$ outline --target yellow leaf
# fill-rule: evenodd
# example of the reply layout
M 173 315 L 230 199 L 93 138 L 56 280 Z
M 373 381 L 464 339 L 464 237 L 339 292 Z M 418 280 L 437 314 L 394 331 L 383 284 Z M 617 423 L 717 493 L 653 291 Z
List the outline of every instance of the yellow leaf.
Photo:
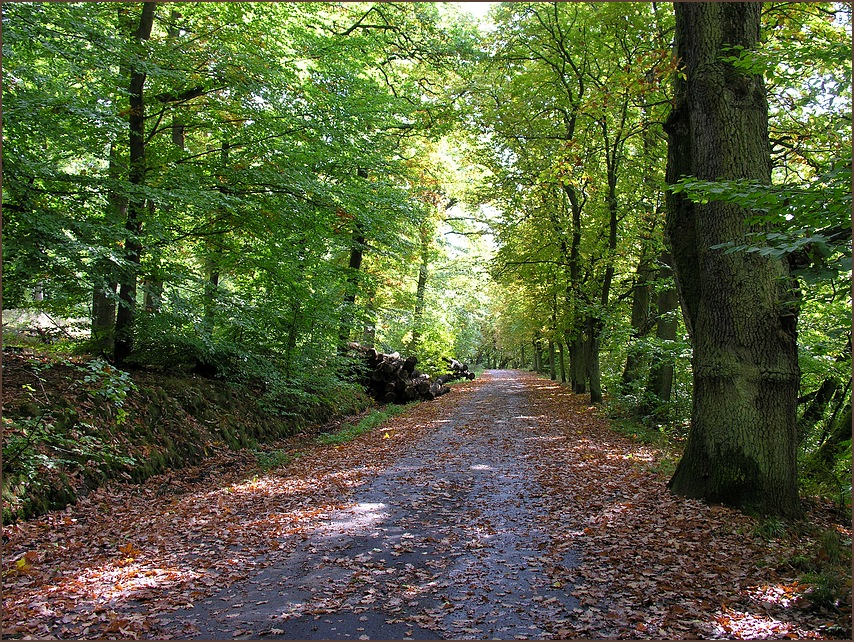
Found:
M 385 432 L 383 436 L 383 439 L 387 439 L 391 437 L 391 435 L 387 432 Z

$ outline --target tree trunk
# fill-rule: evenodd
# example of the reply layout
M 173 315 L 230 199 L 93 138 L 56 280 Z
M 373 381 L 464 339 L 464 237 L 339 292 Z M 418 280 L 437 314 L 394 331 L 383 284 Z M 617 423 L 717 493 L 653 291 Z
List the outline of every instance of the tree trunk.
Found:
M 848 392 L 851 386 L 851 379 L 841 392 L 841 403 L 837 410 L 841 410 L 844 405 L 844 410 L 838 416 L 836 412 L 828 419 L 827 434 L 823 435 L 820 447 L 807 458 L 806 468 L 809 473 L 818 469 L 832 469 L 834 460 L 840 453 L 842 444 L 852 439 L 852 406 Z
M 566 384 L 567 380 L 565 357 L 565 344 L 561 342 L 558 343 L 559 351 L 559 362 L 561 377 L 561 382 Z
M 678 294 L 693 346 L 693 401 L 691 425 L 686 449 L 668 486 L 677 494 L 793 518 L 801 514 L 797 489 L 796 459 L 797 445 L 796 410 L 799 376 L 796 339 L 796 320 L 790 276 L 783 262 L 751 253 L 725 253 L 710 247 L 729 241 L 746 244 L 748 211 L 726 201 L 695 205 L 682 194 L 667 195 L 667 234 L 672 250 Z M 669 136 L 667 182 L 673 184 L 685 175 L 705 180 L 749 179 L 770 183 L 770 156 L 767 129 L 768 109 L 762 77 L 741 72 L 723 59 L 736 45 L 750 50 L 759 42 L 761 3 L 686 3 L 675 3 L 677 57 L 684 62 L 684 75 L 675 81 L 675 105 L 665 127 Z
M 567 337 L 567 343 L 569 346 L 570 370 L 570 379 L 573 391 L 578 394 L 582 394 L 586 392 L 587 368 L 587 353 L 583 333 L 579 332 L 574 338 Z
M 91 335 L 94 354 L 106 356 L 113 351 L 113 341 L 116 319 L 116 293 L 118 285 L 115 265 L 107 258 L 98 261 L 93 285 Z M 113 223 L 126 220 L 128 200 L 113 190 L 108 196 L 107 220 Z M 110 144 L 108 173 L 111 179 L 117 181 L 121 179 L 120 164 L 116 156 L 115 143 Z M 122 76 L 127 75 L 127 70 L 122 68 Z
M 431 231 L 429 226 L 426 221 L 422 225 L 420 231 L 421 250 L 418 280 L 417 282 L 415 306 L 413 320 L 412 339 L 410 343 L 409 349 L 415 353 L 418 349 L 421 337 L 422 324 L 425 301 L 426 286 L 428 275 L 430 242 L 431 240 Z
M 153 276 L 145 281 L 143 285 L 144 293 L 144 308 L 147 313 L 155 313 L 160 311 L 162 304 L 164 289 L 164 281 L 157 276 Z
M 643 336 L 651 329 L 650 318 L 650 286 L 649 281 L 653 272 L 649 259 L 641 258 L 636 270 L 636 280 L 632 295 L 632 308 L 631 312 L 632 342 Z M 631 384 L 640 378 L 640 373 L 645 360 L 640 350 L 630 343 L 621 383 L 624 392 L 628 392 L 631 388 Z
M 203 301 L 203 326 L 208 336 L 212 336 L 216 320 L 216 306 L 221 274 L 222 244 L 215 236 L 208 236 L 206 246 L 205 269 L 206 267 Z M 228 180 L 228 169 L 230 146 L 230 142 L 225 141 L 221 142 L 220 158 L 220 173 L 218 190 L 223 197 L 229 193 Z M 216 216 L 212 215 L 209 223 L 216 226 Z M 223 209 L 219 213 L 227 215 L 227 210 Z
M 141 235 L 145 206 L 145 198 L 137 194 L 128 200 L 126 224 L 125 259 L 128 265 L 120 279 L 119 302 L 116 317 L 114 345 L 114 359 L 117 364 L 123 363 L 133 350 L 133 326 L 136 312 L 137 282 L 142 250 Z M 128 118 L 129 138 L 129 182 L 135 186 L 144 184 L 147 169 L 146 164 L 144 88 L 146 77 L 143 65 L 139 62 L 130 69 L 129 96 L 130 109 Z M 135 40 L 140 42 L 150 38 L 157 2 L 142 3 L 140 20 L 134 35 Z
M 147 313 L 156 313 L 161 310 L 164 290 L 164 283 L 161 265 L 161 258 L 158 253 L 150 253 L 149 258 L 149 264 L 151 265 L 143 283 L 143 302 L 144 308 Z M 155 205 L 153 201 L 149 200 L 147 209 L 148 213 L 148 220 L 153 220 L 155 213 Z
M 355 303 L 359 280 L 359 272 L 361 267 L 366 241 L 362 224 L 357 219 L 354 225 L 348 265 L 348 276 L 346 281 L 343 310 L 339 330 L 339 353 L 345 354 L 351 330 L 355 320 Z M 362 178 L 368 178 L 367 169 L 357 168 L 357 175 Z
M 549 339 L 548 343 L 549 367 L 550 379 L 554 381 L 557 377 L 556 372 L 555 345 L 553 340 Z
M 96 282 L 93 288 L 91 334 L 93 352 L 98 355 L 105 355 L 111 352 L 112 346 L 112 339 L 116 314 L 116 303 L 115 298 L 117 285 L 116 281 L 109 282 L 105 279 L 101 282 Z M 103 261 L 104 269 L 108 270 L 109 266 Z
M 806 403 L 807 405 L 798 422 L 798 436 L 799 444 L 802 444 L 811 430 L 822 418 L 830 405 L 841 396 L 840 401 L 844 401 L 850 382 L 850 378 L 847 387 L 841 388 L 839 382 L 831 376 L 825 379 L 819 389 L 810 394 L 798 399 L 798 404 Z M 852 336 L 849 332 L 846 346 L 842 353 L 835 359 L 836 363 L 841 363 L 850 360 Z M 839 409 L 838 404 L 825 424 L 825 433 L 831 426 Z M 827 434 L 822 434 L 820 441 L 824 440 Z
M 666 287 L 657 293 L 656 337 L 660 342 L 675 341 L 677 337 L 678 320 L 677 313 L 679 302 L 676 287 Z M 669 402 L 671 398 L 674 369 L 673 359 L 655 356 L 651 365 L 648 383 L 647 392 L 663 402 Z M 660 259 L 659 279 L 672 278 L 672 258 L 668 252 L 663 252 Z
M 798 422 L 798 443 L 802 442 L 810 430 L 823 416 L 837 389 L 838 385 L 837 381 L 833 378 L 829 378 L 824 380 L 819 389 L 814 392 L 807 406 Z
M 591 404 L 597 404 L 603 401 L 601 386 L 600 361 L 599 351 L 600 343 L 600 337 L 603 324 L 601 320 L 592 316 L 588 319 L 586 347 L 587 370 L 586 374 L 589 382 L 589 386 L 590 400 Z

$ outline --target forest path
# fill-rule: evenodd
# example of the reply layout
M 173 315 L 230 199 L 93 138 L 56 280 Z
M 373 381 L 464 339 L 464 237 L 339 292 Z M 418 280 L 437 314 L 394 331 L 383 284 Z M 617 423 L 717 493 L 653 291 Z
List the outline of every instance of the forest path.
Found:
M 243 605 L 236 609 L 219 601 L 196 604 L 192 614 L 202 637 L 265 636 L 282 639 L 434 638 L 438 637 L 510 639 L 554 634 L 579 603 L 562 585 L 560 578 L 576 561 L 573 552 L 558 553 L 547 531 L 548 509 L 530 460 L 541 454 L 537 435 L 532 433 L 526 396 L 537 379 L 520 372 L 492 371 L 458 404 L 449 405 L 429 421 L 429 430 L 394 462 L 354 492 L 347 507 L 332 512 L 290 556 L 266 568 L 255 580 L 233 587 L 225 601 Z M 396 444 L 388 431 L 390 448 Z
M 153 478 L 142 484 L 115 484 L 94 492 L 74 507 L 4 529 L 3 637 L 209 639 L 445 639 L 759 637 L 846 637 L 845 614 L 821 613 L 796 596 L 796 571 L 784 561 L 792 555 L 778 541 L 754 536 L 756 522 L 735 511 L 669 495 L 656 451 L 614 433 L 587 400 L 556 383 L 525 371 L 488 371 L 479 379 L 456 386 L 451 394 L 412 407 L 384 425 L 340 446 L 322 445 L 311 435 L 278 444 L 289 461 L 265 474 L 252 451 L 226 452 L 196 466 Z

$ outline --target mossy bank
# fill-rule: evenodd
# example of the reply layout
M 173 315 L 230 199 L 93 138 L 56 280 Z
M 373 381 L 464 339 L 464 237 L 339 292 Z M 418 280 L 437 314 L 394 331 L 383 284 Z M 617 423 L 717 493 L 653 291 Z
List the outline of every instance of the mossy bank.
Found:
M 286 382 L 234 382 L 179 372 L 121 371 L 101 360 L 84 357 L 58 357 L 29 352 L 3 353 L 3 524 L 64 507 L 110 479 L 141 480 L 169 469 L 192 465 L 220 449 L 249 447 L 303 433 L 325 422 L 362 411 L 373 403 L 357 386 L 326 381 L 322 386 L 289 387 Z

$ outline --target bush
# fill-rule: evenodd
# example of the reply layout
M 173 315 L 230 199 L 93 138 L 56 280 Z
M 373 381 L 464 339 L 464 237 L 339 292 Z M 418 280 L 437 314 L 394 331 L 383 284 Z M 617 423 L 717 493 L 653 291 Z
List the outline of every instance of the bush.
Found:
M 137 461 L 116 445 L 108 432 L 100 429 L 91 421 L 81 419 L 80 415 L 61 398 L 42 398 L 32 386 L 23 386 L 24 396 L 4 414 L 3 463 L 3 523 L 24 518 L 66 505 L 76 497 L 75 487 L 98 483 L 112 474 L 129 471 Z M 82 382 L 86 385 L 84 395 L 90 398 L 101 397 L 111 404 L 118 423 L 125 421 L 122 406 L 127 392 L 135 387 L 119 375 L 104 372 L 105 362 L 95 360 L 84 369 L 87 373 Z

